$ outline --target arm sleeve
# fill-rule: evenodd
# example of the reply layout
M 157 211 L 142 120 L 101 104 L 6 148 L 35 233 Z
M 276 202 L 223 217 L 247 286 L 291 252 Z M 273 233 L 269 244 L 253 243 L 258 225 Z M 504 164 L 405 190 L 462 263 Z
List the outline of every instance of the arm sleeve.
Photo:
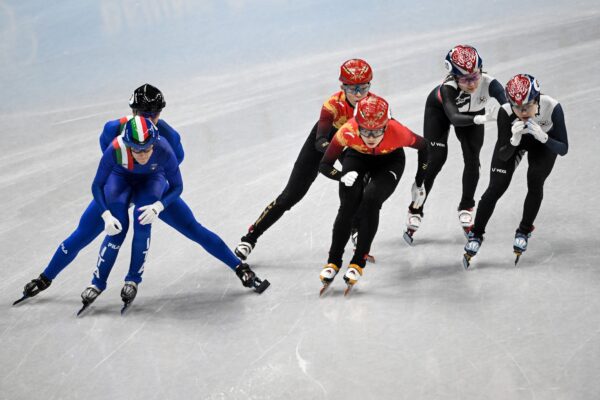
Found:
M 466 126 L 473 125 L 474 116 L 468 114 L 460 113 L 454 101 L 454 99 L 459 95 L 458 90 L 448 85 L 442 84 L 440 90 L 442 100 L 442 104 L 445 112 L 452 125 L 457 126 Z
M 497 123 L 498 137 L 496 147 L 498 154 L 499 158 L 503 161 L 508 161 L 513 155 L 515 151 L 516 147 L 511 145 L 510 140 L 512 134 L 511 127 L 512 129 L 511 119 L 508 115 L 506 111 L 501 107 L 498 113 Z
M 415 139 L 413 144 L 410 147 L 418 150 L 418 165 L 416 174 L 415 178 L 415 182 L 419 187 L 423 184 L 428 163 L 428 148 L 426 140 L 421 136 L 413 133 Z
M 333 138 L 326 151 L 320 163 L 319 168 L 319 172 L 329 178 L 333 180 L 339 180 L 341 176 L 341 171 L 337 170 L 334 166 L 335 161 L 336 161 L 343 151 L 344 147 L 337 139 L 337 134 Z
M 492 80 L 489 86 L 489 95 L 497 100 L 500 105 L 507 103 L 507 100 L 505 91 L 503 87 L 498 80 L 494 79 L 495 80 Z
M 109 176 L 115 163 L 114 158 L 114 153 L 110 150 L 105 151 L 99 165 L 94 179 L 92 185 L 92 193 L 95 201 L 99 205 L 103 212 L 107 210 L 108 208 L 104 194 L 104 187 Z
M 183 183 L 182 178 L 179 167 L 176 157 L 173 153 L 170 153 L 170 156 L 165 166 L 165 170 L 166 178 L 169 184 L 169 188 L 163 195 L 161 201 L 166 209 L 169 205 L 180 196 L 183 190 Z
M 550 149 L 550 150 L 559 155 L 563 156 L 567 154 L 568 150 L 568 141 L 567 132 L 565 124 L 564 115 L 561 105 L 557 104 L 552 113 L 551 117 L 553 124 L 553 126 L 549 134 L 548 140 L 546 144 Z
M 185 156 L 183 147 L 181 143 L 181 137 L 179 133 L 162 119 L 159 119 L 157 126 L 159 130 L 159 135 L 168 141 L 171 147 L 179 165 L 183 162 Z
M 101 152 L 105 152 L 107 148 L 109 148 L 116 135 L 114 134 L 116 130 L 113 125 L 113 121 L 108 121 L 104 126 L 102 133 L 100 134 L 99 141 Z
M 324 107 L 321 110 L 320 116 L 317 127 L 316 138 L 316 143 L 321 139 L 328 140 L 328 136 L 333 127 L 334 117 L 332 113 Z

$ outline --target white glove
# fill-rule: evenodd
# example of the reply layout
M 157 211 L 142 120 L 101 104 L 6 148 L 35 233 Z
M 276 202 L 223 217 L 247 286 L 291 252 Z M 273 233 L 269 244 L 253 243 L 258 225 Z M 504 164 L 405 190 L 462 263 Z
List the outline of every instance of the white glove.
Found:
M 426 193 L 423 183 L 420 187 L 414 182 L 411 189 L 412 199 L 412 204 L 413 208 L 417 209 L 421 207 L 423 204 L 426 198 Z
M 358 172 L 354 171 L 350 171 L 345 174 L 341 177 L 340 181 L 346 185 L 344 186 L 350 187 L 354 184 L 357 178 L 358 174 Z
M 104 229 L 108 236 L 113 236 L 119 234 L 122 230 L 122 226 L 119 220 L 113 216 L 109 210 L 105 210 L 101 216 L 104 221 L 105 225 Z
M 546 143 L 548 139 L 548 134 L 542 130 L 542 129 L 535 121 L 531 120 L 530 120 L 526 123 L 526 127 L 525 131 L 530 134 L 537 140 L 542 143 Z
M 142 225 L 152 224 L 158 217 L 159 213 L 164 210 L 164 205 L 160 201 L 156 201 L 155 203 L 138 208 L 138 211 L 143 211 L 138 218 L 139 223 Z
M 512 146 L 516 146 L 515 147 L 519 145 L 522 137 L 522 134 L 526 132 L 525 129 L 525 124 L 522 120 L 518 119 L 513 124 L 511 129 L 512 133 L 512 137 L 510 138 L 510 142 Z
M 494 104 L 484 115 L 478 115 L 474 116 L 473 123 L 477 125 L 480 125 L 486 123 L 484 122 L 496 121 L 499 108 L 498 104 Z

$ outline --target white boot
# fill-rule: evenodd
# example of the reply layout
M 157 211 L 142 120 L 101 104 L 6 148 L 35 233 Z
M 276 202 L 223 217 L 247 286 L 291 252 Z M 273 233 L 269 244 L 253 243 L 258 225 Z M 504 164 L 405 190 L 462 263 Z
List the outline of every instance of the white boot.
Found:
M 344 276 L 344 279 L 348 285 L 352 285 L 356 284 L 358 280 L 359 280 L 363 273 L 363 268 L 356 264 L 350 264 L 347 271 Z
M 470 209 L 459 210 L 458 212 L 458 216 L 459 222 L 464 231 L 465 236 L 468 237 L 468 234 L 471 230 L 473 226 L 473 208 L 468 208 Z
M 332 282 L 339 271 L 339 267 L 332 263 L 329 263 L 325 266 L 324 266 L 320 274 L 320 279 L 324 284 L 328 284 Z
M 406 225 L 408 230 L 410 230 L 414 232 L 418 230 L 420 226 L 422 220 L 422 216 L 418 214 L 413 214 L 409 212 L 407 218 Z

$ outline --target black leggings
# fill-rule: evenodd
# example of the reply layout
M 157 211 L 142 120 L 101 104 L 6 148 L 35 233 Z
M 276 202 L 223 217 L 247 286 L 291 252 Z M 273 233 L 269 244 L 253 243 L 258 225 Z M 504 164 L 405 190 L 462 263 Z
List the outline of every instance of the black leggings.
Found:
M 479 202 L 474 225 L 472 232 L 479 237 L 483 236 L 487 224 L 495 208 L 497 202 L 508 188 L 517 165 L 526 152 L 528 158 L 527 185 L 528 189 L 524 204 L 522 219 L 517 230 L 527 234 L 533 230 L 533 223 L 539 211 L 543 197 L 543 184 L 551 172 L 557 157 L 548 147 L 536 141 L 531 137 L 523 137 L 521 144 L 509 160 L 503 162 L 498 156 L 499 147 L 497 143 L 492 160 L 489 185 Z
M 399 149 L 389 154 L 376 156 L 363 154 L 349 148 L 342 161 L 343 173 L 354 170 L 359 174 L 354 185 L 349 187 L 340 182 L 339 186 L 340 206 L 334 224 L 328 262 L 341 267 L 344 249 L 350 237 L 354 216 L 358 215 L 358 243 L 351 262 L 363 267 L 366 263 L 366 259 L 378 227 L 380 210 L 383 204 L 392 194 L 396 188 L 404 170 L 405 160 L 404 149 Z M 361 183 L 366 172 L 370 174 L 370 180 L 364 187 Z
M 424 136 L 428 144 L 428 164 L 424 181 L 424 185 L 428 198 L 436 177 L 441 170 L 447 159 L 448 150 L 447 145 L 451 123 L 436 95 L 436 89 L 430 93 L 426 102 L 424 118 Z M 471 125 L 462 127 L 454 127 L 455 133 L 461 145 L 464 163 L 462 178 L 462 196 L 458 208 L 460 210 L 474 207 L 475 203 L 474 197 L 479 177 L 480 162 L 479 158 L 484 139 L 484 125 Z M 423 207 L 419 210 L 422 214 Z
M 241 238 L 244 241 L 248 241 L 255 244 L 258 238 L 276 222 L 278 221 L 285 212 L 289 210 L 305 196 L 318 174 L 318 169 L 323 153 L 316 150 L 315 145 L 317 127 L 318 123 L 314 126 L 306 140 L 296 160 L 287 184 L 284 189 L 277 198 L 266 207 L 259 217 L 250 228 L 248 234 Z M 336 132 L 336 128 L 332 128 L 329 138 Z

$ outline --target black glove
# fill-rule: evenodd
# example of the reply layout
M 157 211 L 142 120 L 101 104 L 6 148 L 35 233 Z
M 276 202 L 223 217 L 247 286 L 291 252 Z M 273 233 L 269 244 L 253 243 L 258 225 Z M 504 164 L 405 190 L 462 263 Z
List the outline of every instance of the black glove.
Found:
M 315 145 L 316 150 L 320 152 L 325 153 L 326 150 L 329 145 L 329 141 L 325 137 L 321 137 L 316 140 Z

